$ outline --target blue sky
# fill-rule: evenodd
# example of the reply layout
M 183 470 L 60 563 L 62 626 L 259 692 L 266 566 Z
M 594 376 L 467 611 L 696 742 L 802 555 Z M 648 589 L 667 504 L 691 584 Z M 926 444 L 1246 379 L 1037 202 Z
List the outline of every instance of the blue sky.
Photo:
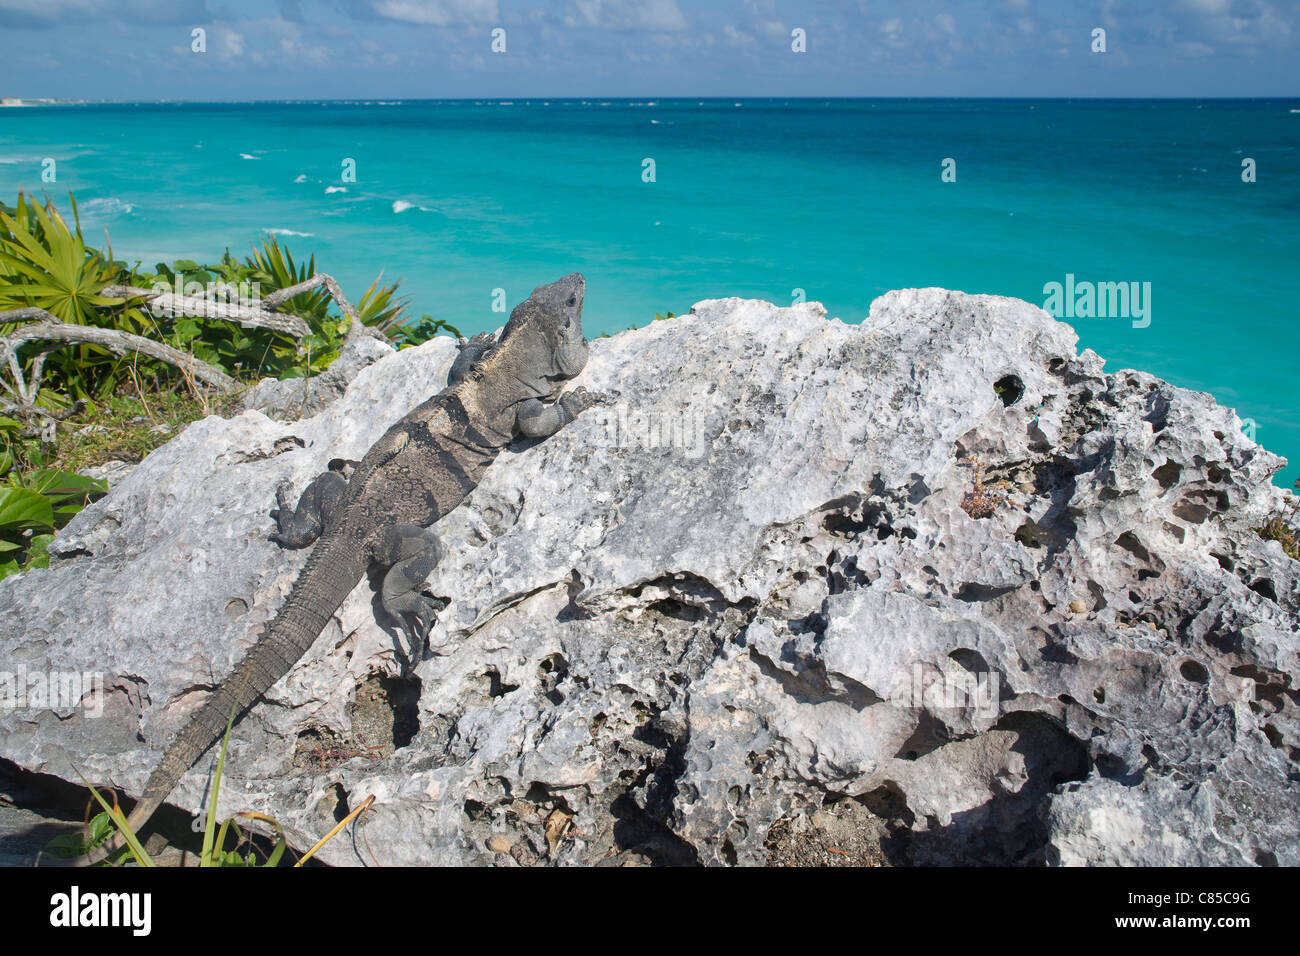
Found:
M 1300 6 L 1295 0 L 783 0 L 559 0 L 116 0 L 0 0 L 0 96 L 133 100 L 587 96 L 1293 96 L 1300 92 Z M 504 29 L 506 53 L 491 52 L 492 30 Z M 792 30 L 805 31 L 806 53 L 792 52 Z M 1106 53 L 1090 50 L 1097 27 L 1106 31 Z M 195 28 L 206 30 L 206 52 L 191 50 Z

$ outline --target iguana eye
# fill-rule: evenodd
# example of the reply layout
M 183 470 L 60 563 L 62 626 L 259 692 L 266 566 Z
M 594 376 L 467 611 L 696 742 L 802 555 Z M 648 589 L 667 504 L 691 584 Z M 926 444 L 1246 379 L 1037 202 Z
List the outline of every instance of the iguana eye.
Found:
M 570 307 L 576 305 L 576 296 L 571 296 L 566 304 Z

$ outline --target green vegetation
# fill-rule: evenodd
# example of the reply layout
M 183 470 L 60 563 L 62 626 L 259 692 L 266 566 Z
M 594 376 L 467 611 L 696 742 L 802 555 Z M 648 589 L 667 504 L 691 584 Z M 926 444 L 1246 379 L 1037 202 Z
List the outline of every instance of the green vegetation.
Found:
M 282 827 L 272 816 L 254 812 L 241 812 L 217 826 L 214 813 L 207 815 L 199 861 L 201 867 L 276 867 L 280 862 L 288 845 Z M 117 803 L 115 793 L 111 805 L 96 788 L 87 783 L 93 799 L 104 809 L 86 822 L 84 832 L 60 835 L 46 845 L 45 850 L 58 858 L 70 859 L 82 856 L 105 845 L 117 833 L 121 834 L 125 845 L 108 856 L 100 865 L 124 865 L 132 860 L 140 867 L 152 867 L 156 865 L 131 828 Z M 236 818 L 259 821 L 270 825 L 276 833 L 276 842 L 264 859 L 259 859 L 259 848 L 237 823 Z M 206 805 L 211 808 L 217 806 L 230 735 L 237 710 L 237 704 L 231 710 Z M 375 799 L 373 794 L 305 853 L 293 866 L 299 867 L 309 859 L 326 843 L 371 807 Z M 227 850 L 228 838 L 233 835 L 235 844 Z
M 1300 507 L 1293 506 L 1288 515 L 1278 515 L 1265 522 L 1263 526 L 1253 529 L 1262 539 L 1278 541 L 1286 554 L 1293 559 L 1300 560 Z M 1296 492 L 1300 494 L 1300 478 L 1295 483 Z
M 151 270 L 129 265 L 85 243 L 74 196 L 70 197 L 71 225 L 49 199 L 40 203 L 20 192 L 13 207 L 0 203 L 0 314 L 31 310 L 0 319 L 0 576 L 47 564 L 45 545 L 78 510 L 107 491 L 105 483 L 78 476 L 75 471 L 113 459 L 136 461 L 196 419 L 233 408 L 244 388 L 262 378 L 315 377 L 337 357 L 352 323 L 329 290 L 319 284 L 275 305 L 274 313 L 303 321 L 305 335 L 200 315 L 167 315 L 151 309 L 146 291 L 223 288 L 231 303 L 252 299 L 259 311 L 272 294 L 318 277 L 314 255 L 303 264 L 271 237 L 240 261 L 227 250 L 218 263 L 205 265 L 189 260 L 155 264 Z M 439 334 L 460 335 L 449 323 L 424 315 L 416 326 L 404 326 L 406 301 L 397 296 L 398 283 L 384 285 L 380 276 L 365 291 L 353 310 L 359 322 L 403 348 L 420 344 Z M 101 344 L 34 336 L 10 349 L 6 338 L 48 326 L 50 322 L 138 337 L 129 348 L 113 350 Z M 172 358 L 190 367 L 142 354 L 141 339 L 173 348 Z M 194 361 L 205 363 L 227 388 L 215 388 L 195 380 Z

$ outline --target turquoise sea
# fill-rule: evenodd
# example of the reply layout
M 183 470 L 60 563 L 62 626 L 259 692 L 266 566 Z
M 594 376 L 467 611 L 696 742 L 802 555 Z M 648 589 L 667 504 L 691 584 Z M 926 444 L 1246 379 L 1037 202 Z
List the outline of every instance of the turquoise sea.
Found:
M 1021 297 L 1042 306 L 1050 282 L 1150 282 L 1149 316 L 1074 318 L 1082 343 L 1106 357 L 1109 370 L 1132 366 L 1215 396 L 1254 422 L 1257 441 L 1293 462 L 1276 480 L 1288 488 L 1300 474 L 1300 328 L 1295 315 L 1300 242 L 1300 100 L 592 100 L 92 104 L 0 109 L 0 196 L 10 203 L 19 189 L 46 193 L 62 204 L 73 191 L 92 244 L 108 230 L 116 256 L 130 261 L 215 260 L 227 246 L 240 255 L 271 233 L 339 279 L 355 299 L 377 274 L 402 281 L 413 312 L 446 319 L 468 333 L 501 325 L 492 290 L 503 288 L 510 307 L 535 285 L 576 269 L 589 279 L 585 323 L 589 336 L 646 323 L 656 312 L 685 311 L 699 299 L 739 294 L 788 304 L 797 288 L 846 321 L 860 321 L 875 296 L 894 287 L 935 286 Z M 943 160 L 955 160 L 955 182 L 942 182 Z M 55 160 L 55 183 L 41 179 L 46 158 Z M 1256 182 L 1242 182 L 1246 159 L 1253 160 Z M 646 159 L 653 160 L 654 182 L 643 181 Z M 355 164 L 355 182 L 344 179 L 346 160 Z

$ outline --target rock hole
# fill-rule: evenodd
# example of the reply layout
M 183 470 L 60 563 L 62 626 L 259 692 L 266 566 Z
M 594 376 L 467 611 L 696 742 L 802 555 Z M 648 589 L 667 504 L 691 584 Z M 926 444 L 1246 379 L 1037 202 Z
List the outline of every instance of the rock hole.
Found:
M 1276 603 L 1278 599 L 1273 581 L 1262 578 L 1257 580 L 1249 586 L 1251 590 Z
M 1213 513 L 1202 504 L 1183 499 L 1173 506 L 1174 515 L 1185 521 L 1194 524 L 1201 524 Z
M 248 611 L 248 606 L 247 602 L 239 598 L 235 598 L 228 603 L 224 610 L 225 615 L 232 618 L 239 617 Z
M 948 657 L 969 672 L 978 674 L 987 673 L 990 669 L 984 657 L 973 649 L 959 648 L 949 653 Z
M 1235 566 L 1233 561 L 1228 556 L 1220 554 L 1212 554 L 1222 569 L 1230 572 L 1234 570 Z
M 1185 539 L 1185 532 L 1183 528 L 1170 522 L 1166 521 L 1163 525 L 1164 530 L 1172 537 L 1176 539 L 1179 543 L 1183 543 Z
M 1187 680 L 1194 683 L 1203 684 L 1207 683 L 1209 679 L 1209 675 L 1208 671 L 1204 665 L 1197 661 L 1188 659 L 1180 665 L 1179 672 Z
M 1016 590 L 1017 586 L 1013 585 L 1007 586 L 997 586 L 971 582 L 967 582 L 962 584 L 955 596 L 959 600 L 972 603 L 990 601 Z
M 1130 530 L 1123 533 L 1116 539 L 1115 544 L 1132 554 L 1145 563 L 1151 563 L 1151 554 L 1142 544 L 1134 532 Z
M 385 757 L 395 750 L 408 746 L 420 729 L 419 706 L 422 684 L 418 678 L 371 674 L 358 687 L 349 708 L 352 724 L 352 732 L 357 744 L 368 752 Z
M 1164 464 L 1153 470 L 1152 475 L 1165 491 L 1177 484 L 1181 474 L 1182 468 L 1181 464 L 1168 459 Z
M 724 842 L 721 849 L 722 855 L 727 864 L 733 866 L 737 865 L 738 861 L 738 857 L 734 847 L 729 836 Z
M 1035 549 L 1040 549 L 1043 545 L 1041 532 L 1037 524 L 1028 520 L 1017 529 L 1014 536 L 1016 541 L 1028 548 Z
M 1006 408 L 1012 406 L 1022 398 L 1025 390 L 1023 382 L 1019 377 L 1013 374 L 1009 374 L 997 380 L 993 386 L 995 392 Z
M 1262 867 L 1276 867 L 1279 865 L 1276 855 L 1270 851 L 1260 849 L 1255 851 L 1255 860 L 1256 864 Z
M 336 823 L 342 822 L 351 812 L 348 798 L 348 794 L 341 784 L 335 783 L 327 787 L 325 793 L 325 800 L 332 804 L 332 809 L 328 810 Z
M 566 658 L 561 653 L 552 653 L 542 660 L 537 669 L 537 676 L 540 683 L 543 696 L 553 704 L 558 705 L 564 701 L 565 695 L 557 688 L 569 674 L 569 666 Z
M 1093 691 L 1094 701 L 1100 704 L 1104 704 L 1106 699 L 1104 688 L 1099 686 Z
M 518 689 L 519 685 L 504 683 L 501 679 L 499 672 L 494 666 L 487 670 L 483 676 L 488 683 L 488 696 L 492 698 L 500 698 Z

